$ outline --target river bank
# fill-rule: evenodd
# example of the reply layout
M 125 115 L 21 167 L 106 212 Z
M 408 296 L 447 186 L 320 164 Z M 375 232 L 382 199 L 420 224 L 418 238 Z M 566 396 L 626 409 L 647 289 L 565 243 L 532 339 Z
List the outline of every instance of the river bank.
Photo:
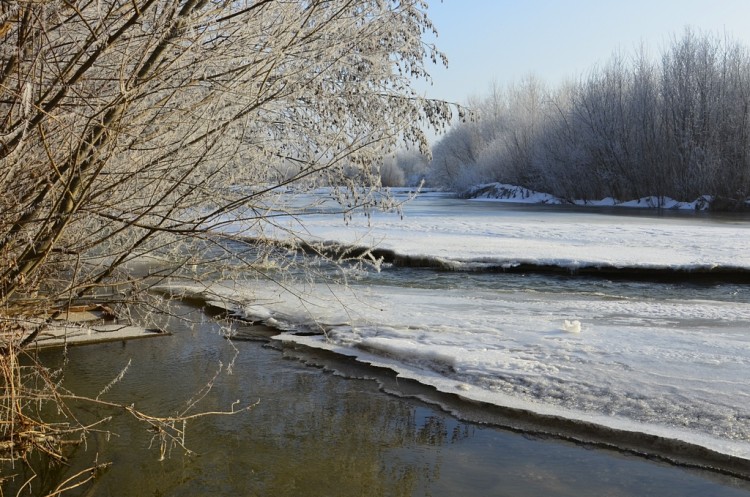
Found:
M 31 343 L 30 347 L 40 349 L 94 344 L 99 343 L 165 336 L 170 335 L 169 331 L 159 328 L 145 327 L 119 320 L 106 305 L 91 304 L 78 306 L 68 309 L 43 328 Z

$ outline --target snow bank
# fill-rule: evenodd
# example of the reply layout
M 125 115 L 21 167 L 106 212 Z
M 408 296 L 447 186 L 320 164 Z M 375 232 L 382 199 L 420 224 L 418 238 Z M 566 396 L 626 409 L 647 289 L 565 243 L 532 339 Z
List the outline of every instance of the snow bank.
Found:
M 687 210 L 707 210 L 713 200 L 713 196 L 703 195 L 691 202 L 682 202 L 666 196 L 649 196 L 634 200 L 624 201 L 609 197 L 599 200 L 575 200 L 571 202 L 549 194 L 539 192 L 518 186 L 500 183 L 489 183 L 476 186 L 467 191 L 463 196 L 477 200 L 493 201 L 513 203 L 540 204 L 572 204 L 582 206 L 609 207 L 652 208 Z
M 539 204 L 563 204 L 563 200 L 550 194 L 538 192 L 518 186 L 499 183 L 477 185 L 461 196 L 478 200 L 490 200 L 516 203 Z

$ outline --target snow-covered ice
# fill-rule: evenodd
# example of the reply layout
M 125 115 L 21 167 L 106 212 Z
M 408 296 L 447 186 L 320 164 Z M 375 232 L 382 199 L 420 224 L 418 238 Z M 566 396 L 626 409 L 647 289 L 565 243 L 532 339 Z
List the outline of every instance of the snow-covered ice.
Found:
M 280 221 L 281 229 L 266 229 L 266 235 L 284 239 L 293 231 L 309 242 L 335 242 L 347 245 L 374 247 L 392 250 L 397 253 L 451 262 L 455 267 L 510 266 L 517 264 L 551 265 L 572 269 L 587 267 L 672 268 L 686 270 L 725 267 L 750 269 L 750 222 L 709 222 L 699 217 L 656 217 L 590 214 L 580 213 L 572 217 L 568 211 L 540 210 L 525 212 L 479 203 L 434 197 L 438 201 L 431 205 L 429 196 L 416 201 L 426 205 L 407 209 L 403 218 L 389 213 L 374 213 L 370 216 L 355 216 L 345 226 L 340 217 L 321 214 L 291 217 L 286 222 Z
M 475 288 L 401 284 L 393 282 L 341 285 L 331 283 L 281 287 L 232 283 L 217 284 L 204 296 L 241 303 L 234 309 L 247 318 L 271 325 L 283 331 L 277 338 L 356 357 L 361 361 L 392 369 L 400 375 L 465 398 L 684 441 L 750 460 L 750 299 L 747 285 L 737 285 L 734 297 L 715 298 L 709 285 L 688 298 L 659 295 L 658 287 L 646 296 L 592 291 L 585 279 L 578 287 L 569 284 L 565 289 Z M 406 208 L 404 217 L 384 214 L 356 217 L 345 225 L 340 218 L 320 215 L 303 216 L 305 240 L 386 248 L 405 255 L 439 258 L 461 265 L 502 264 L 553 264 L 569 268 L 604 265 L 638 268 L 750 268 L 750 223 L 740 218 L 630 216 L 534 209 L 516 210 L 430 194 Z M 296 229 L 300 218 L 289 219 L 285 227 Z M 274 236 L 287 236 L 281 229 Z

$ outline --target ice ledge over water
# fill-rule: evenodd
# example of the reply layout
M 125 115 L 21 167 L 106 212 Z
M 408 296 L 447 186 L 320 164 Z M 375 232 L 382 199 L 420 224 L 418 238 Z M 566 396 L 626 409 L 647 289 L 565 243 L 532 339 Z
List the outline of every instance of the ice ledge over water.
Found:
M 569 422 L 577 425 L 588 434 L 579 440 L 585 442 L 589 436 L 603 437 L 604 444 L 624 448 L 631 446 L 631 450 L 658 453 L 663 457 L 679 463 L 686 463 L 713 468 L 722 465 L 722 470 L 745 477 L 750 476 L 742 469 L 750 459 L 750 448 L 746 442 L 720 439 L 690 430 L 647 424 L 622 417 L 567 410 L 478 388 L 423 369 L 411 367 L 397 360 L 338 345 L 321 336 L 312 336 L 289 334 L 281 334 L 272 338 L 280 341 L 328 351 L 353 358 L 360 362 L 379 368 L 391 369 L 400 378 L 409 379 L 434 388 L 439 392 L 454 395 L 463 400 L 505 408 L 535 418 L 537 423 L 546 418 L 550 431 L 555 432 L 555 424 L 560 423 L 567 426 L 565 432 L 570 431 Z M 577 439 L 576 429 L 572 429 L 572 438 Z
M 279 227 L 264 231 L 264 236 L 295 243 L 303 242 L 315 249 L 328 247 L 337 250 L 354 247 L 371 251 L 374 256 L 404 266 L 440 267 L 451 270 L 523 271 L 541 267 L 560 268 L 570 272 L 589 270 L 600 273 L 639 270 L 670 272 L 746 273 L 750 271 L 750 252 L 747 247 L 750 236 L 750 222 L 742 218 L 719 221 L 710 218 L 609 215 L 593 212 L 568 212 L 508 209 L 465 200 L 435 202 L 428 193 L 405 205 L 403 218 L 386 213 L 374 213 L 370 216 L 355 216 L 346 225 L 336 216 L 313 214 L 279 222 Z M 301 221 L 305 230 L 297 230 L 297 239 L 290 236 Z
M 556 425 L 568 423 L 584 425 L 584 432 L 595 432 L 607 443 L 637 445 L 682 456 L 682 451 L 712 467 L 723 460 L 730 466 L 746 467 L 750 456 L 746 410 L 747 325 L 750 315 L 746 305 L 699 300 L 654 302 L 606 297 L 568 295 L 565 299 L 538 293 L 475 291 L 470 296 L 459 290 L 382 287 L 352 288 L 319 284 L 302 291 L 225 282 L 206 287 L 177 286 L 163 291 L 187 297 L 198 297 L 245 320 L 278 329 L 277 341 L 327 350 L 376 367 L 390 369 L 400 376 L 460 398 L 532 414 Z M 561 316 L 580 316 L 579 327 L 572 333 Z

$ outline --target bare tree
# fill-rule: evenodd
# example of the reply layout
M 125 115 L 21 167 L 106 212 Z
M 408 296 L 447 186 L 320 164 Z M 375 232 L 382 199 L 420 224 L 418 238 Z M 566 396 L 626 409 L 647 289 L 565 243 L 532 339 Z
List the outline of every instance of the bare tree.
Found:
M 653 195 L 691 201 L 704 194 L 715 195 L 714 207 L 727 208 L 742 206 L 750 193 L 750 163 L 748 159 L 748 96 L 750 92 L 750 58 L 745 48 L 727 38 L 686 29 L 661 56 L 658 62 L 649 58 L 643 47 L 631 58 L 617 52 L 606 64 L 594 68 L 577 82 L 565 85 L 555 92 L 548 92 L 534 78 L 510 87 L 503 106 L 496 85 L 481 106 L 480 126 L 459 125 L 434 146 L 433 177 L 452 187 L 465 188 L 467 180 L 510 182 L 567 198 L 598 199 L 608 196 L 623 199 Z
M 292 186 L 332 185 L 344 211 L 370 205 L 379 186 L 379 172 L 371 167 L 403 138 L 427 151 L 422 125 L 441 127 L 452 115 L 446 103 L 420 98 L 410 87 L 415 78 L 429 78 L 424 61 L 444 62 L 444 55 L 422 41 L 422 34 L 433 29 L 423 0 L 297 0 L 108 0 L 56 1 L 10 0 L 0 7 L 0 326 L 6 370 L 17 372 L 14 356 L 30 344 L 45 324 L 26 315 L 55 317 L 66 304 L 105 287 L 127 293 L 136 301 L 156 276 L 173 275 L 183 264 L 199 265 L 219 261 L 227 222 L 260 235 L 281 211 L 278 205 L 305 207 L 275 200 Z M 144 255 L 159 255 L 160 267 L 143 275 L 132 272 L 132 263 Z M 7 396 L 9 418 L 25 415 L 14 407 L 23 403 Z M 5 375 L 6 395 L 17 380 L 17 375 Z M 0 435 L 9 440 L 13 434 L 4 430 Z

